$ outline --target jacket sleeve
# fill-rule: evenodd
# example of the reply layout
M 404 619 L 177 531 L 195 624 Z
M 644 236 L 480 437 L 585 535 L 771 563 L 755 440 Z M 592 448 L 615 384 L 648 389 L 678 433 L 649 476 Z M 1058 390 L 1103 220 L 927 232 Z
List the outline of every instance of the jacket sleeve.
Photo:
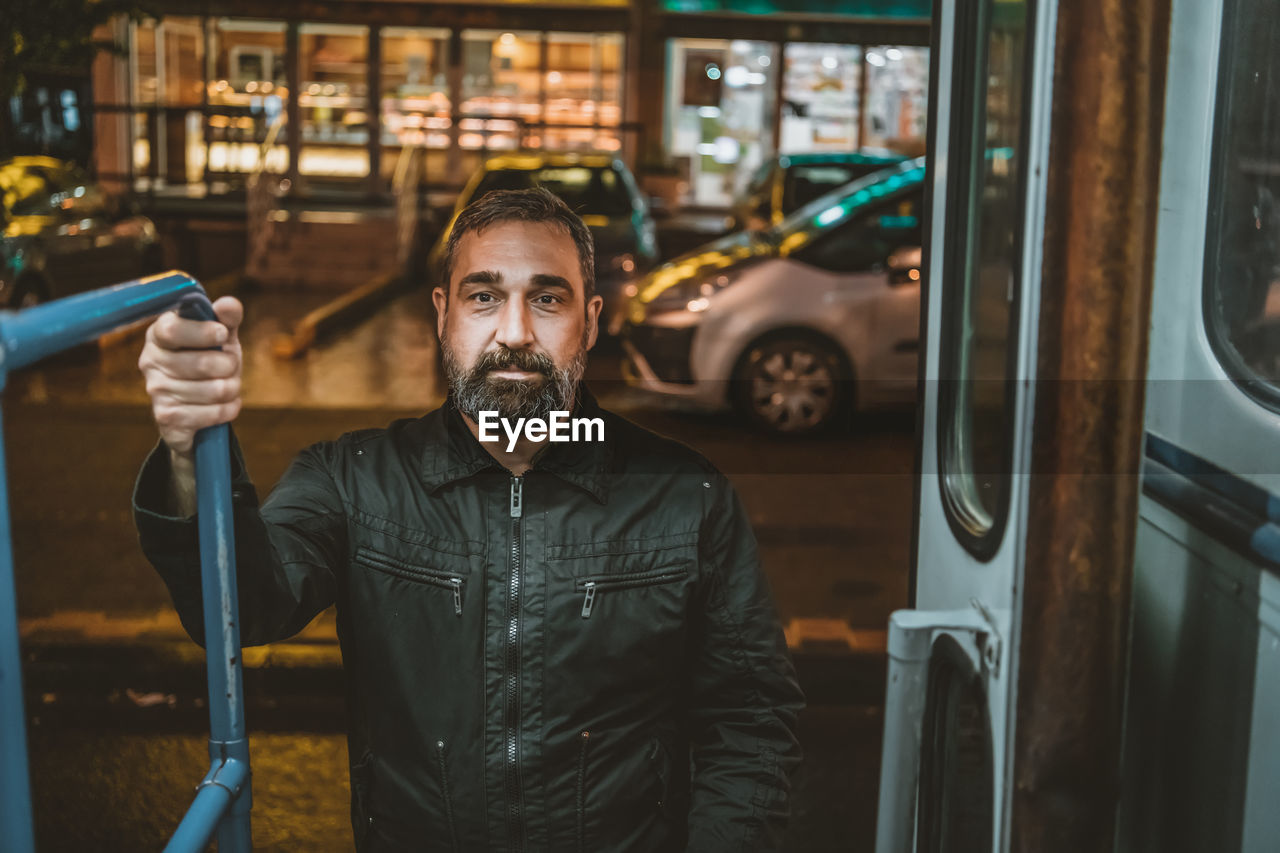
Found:
M 715 474 L 699 541 L 702 564 L 701 608 L 691 622 L 688 716 L 693 760 L 688 850 L 701 853 L 781 851 L 789 812 L 790 780 L 802 756 L 796 733 L 798 715 L 804 703 L 747 516 L 735 492 L 722 475 Z
M 297 456 L 261 509 L 246 471 L 242 454 L 233 433 L 231 445 L 233 519 L 241 640 L 243 646 L 261 645 L 294 635 L 335 600 L 338 573 L 345 555 L 346 526 L 343 502 L 325 461 L 328 445 L 315 445 Z M 164 580 L 185 630 L 199 645 L 204 645 L 201 573 L 196 517 L 180 518 L 172 516 L 169 493 L 170 464 L 167 448 L 160 442 L 145 461 L 134 490 L 133 511 L 142 550 Z

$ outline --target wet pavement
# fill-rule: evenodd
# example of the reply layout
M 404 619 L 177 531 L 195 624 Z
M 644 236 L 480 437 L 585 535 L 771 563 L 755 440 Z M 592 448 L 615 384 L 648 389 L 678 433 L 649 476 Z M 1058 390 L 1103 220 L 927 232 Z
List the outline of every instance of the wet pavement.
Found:
M 177 626 L 164 586 L 140 555 L 128 513 L 128 495 L 139 463 L 156 439 L 136 365 L 140 337 L 97 353 L 82 352 L 13 376 L 5 395 L 4 419 L 16 569 L 27 673 L 33 777 L 42 850 L 155 849 L 173 828 L 205 768 L 202 657 Z M 618 357 L 606 351 L 593 354 L 588 378 L 604 406 L 697 447 L 729 475 L 742 495 L 760 540 L 762 556 L 812 705 L 803 722 L 808 755 L 797 793 L 794 851 L 865 850 L 871 847 L 883 682 L 883 631 L 890 610 L 905 605 L 912 488 L 913 420 L 909 413 L 862 418 L 853 430 L 808 442 L 781 441 L 746 431 L 733 415 L 700 413 L 659 405 L 618 382 Z M 263 292 L 246 295 L 244 411 L 235 425 L 252 475 L 264 494 L 305 444 L 428 410 L 443 400 L 432 316 L 425 291 L 400 297 L 355 328 L 336 335 L 299 359 L 283 361 L 271 355 L 273 340 L 321 298 Z M 262 850 L 350 850 L 341 701 L 331 610 L 293 641 L 246 653 L 246 691 L 255 758 L 255 839 Z
M 209 768 L 205 739 L 197 734 L 125 732 L 34 726 L 30 732 L 34 818 L 39 851 L 110 853 L 161 849 L 188 807 L 197 782 Z M 255 850 L 285 853 L 337 853 L 352 850 L 346 739 L 339 734 L 254 731 L 251 735 L 253 778 L 252 828 Z M 860 853 L 874 848 L 875 787 L 879 760 L 879 734 L 884 721 L 878 708 L 819 707 L 807 710 L 801 720 L 801 740 L 822 752 L 805 762 L 795 781 L 794 806 L 788 849 L 792 853 Z

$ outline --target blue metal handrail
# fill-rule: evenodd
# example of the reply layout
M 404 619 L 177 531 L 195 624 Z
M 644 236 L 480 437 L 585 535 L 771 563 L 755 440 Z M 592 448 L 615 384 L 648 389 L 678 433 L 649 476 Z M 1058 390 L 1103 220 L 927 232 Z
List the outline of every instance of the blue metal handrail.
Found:
M 180 853 L 205 849 L 215 831 L 221 853 L 247 853 L 251 848 L 250 810 L 251 798 L 249 754 L 245 726 L 232 521 L 228 426 L 221 425 L 199 431 L 195 437 L 198 516 L 211 732 L 209 744 L 211 766 L 165 851 Z M 175 271 L 63 299 L 17 312 L 0 312 L 0 390 L 9 372 L 124 325 L 156 315 L 177 305 L 181 314 L 198 319 L 217 319 L 201 286 L 189 275 Z M 30 853 L 34 849 L 15 584 L 3 446 L 0 442 L 0 851 Z

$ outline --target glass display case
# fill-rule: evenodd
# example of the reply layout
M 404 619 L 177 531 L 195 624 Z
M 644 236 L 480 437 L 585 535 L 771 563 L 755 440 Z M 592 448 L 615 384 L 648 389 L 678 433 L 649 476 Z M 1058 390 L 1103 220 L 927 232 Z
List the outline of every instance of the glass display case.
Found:
M 547 55 L 544 90 L 546 127 L 526 144 L 559 150 L 580 149 L 615 151 L 622 147 L 616 128 L 621 121 L 621 66 L 623 50 L 621 33 L 547 33 Z
M 222 18 L 212 22 L 209 35 L 210 52 L 207 58 L 206 84 L 211 112 L 208 118 L 208 170 L 213 173 L 250 173 L 258 167 L 261 145 L 265 142 L 273 124 L 285 122 L 287 116 L 286 51 L 285 26 L 283 22 Z M 283 132 L 277 131 L 278 142 L 268 152 L 267 167 L 277 172 L 287 169 L 288 152 Z
M 301 127 L 301 146 L 298 168 L 300 174 L 352 178 L 365 177 L 369 170 L 368 27 L 350 25 L 302 24 L 299 29 L 299 104 Z
M 461 35 L 463 51 L 461 95 L 461 118 L 459 124 L 458 145 L 465 150 L 508 150 L 521 147 L 525 124 L 542 122 L 543 91 L 542 76 L 544 40 L 541 32 L 505 32 L 493 30 L 464 30 Z

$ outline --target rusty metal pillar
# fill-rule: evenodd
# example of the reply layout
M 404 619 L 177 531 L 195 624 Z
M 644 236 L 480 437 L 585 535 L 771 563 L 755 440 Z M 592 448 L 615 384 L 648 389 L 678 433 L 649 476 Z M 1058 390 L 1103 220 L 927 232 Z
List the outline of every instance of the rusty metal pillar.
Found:
M 1020 668 L 1018 672 L 1011 849 L 1028 853 L 1073 853 L 1111 850 L 1117 812 L 1131 584 L 1143 436 L 1147 333 L 1153 269 L 1170 0 L 1073 0 L 1058 7 L 1050 164 L 1047 189 L 1032 478 L 1030 486 Z

